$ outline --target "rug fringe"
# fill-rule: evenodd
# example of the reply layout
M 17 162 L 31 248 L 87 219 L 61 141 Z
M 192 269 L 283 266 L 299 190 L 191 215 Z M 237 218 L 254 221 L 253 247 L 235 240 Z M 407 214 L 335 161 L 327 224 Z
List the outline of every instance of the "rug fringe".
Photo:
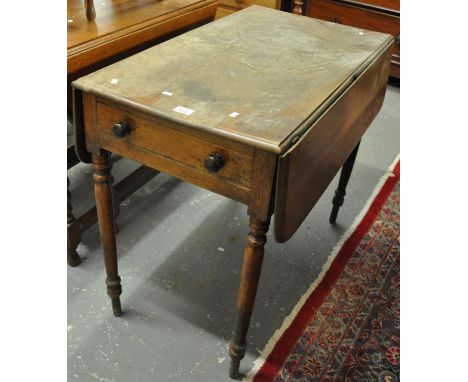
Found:
M 392 162 L 387 170 L 377 183 L 372 193 L 366 202 L 360 213 L 356 217 L 351 225 L 348 229 L 342 236 L 331 252 L 327 260 L 323 265 L 320 273 L 314 281 L 309 287 L 296 304 L 288 316 L 286 316 L 280 328 L 275 331 L 268 341 L 264 348 L 260 353 L 259 357 L 255 360 L 253 366 L 242 381 L 245 382 L 251 382 L 262 366 L 274 348 L 278 340 L 291 324 L 304 305 L 310 295 L 322 280 L 342 246 L 355 230 L 368 211 L 372 203 L 382 188 L 388 178 L 394 176 L 393 172 L 400 159 L 399 153 Z

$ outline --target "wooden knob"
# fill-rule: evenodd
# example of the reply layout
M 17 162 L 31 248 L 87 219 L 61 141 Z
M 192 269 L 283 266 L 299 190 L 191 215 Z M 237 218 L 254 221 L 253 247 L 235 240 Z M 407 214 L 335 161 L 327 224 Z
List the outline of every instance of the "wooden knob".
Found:
M 225 163 L 224 159 L 222 155 L 218 153 L 211 153 L 206 157 L 204 161 L 204 165 L 207 171 L 211 173 L 215 173 L 219 171 L 224 165 Z
M 131 130 L 129 124 L 126 122 L 120 122 L 113 125 L 112 131 L 115 137 L 122 138 L 129 134 Z

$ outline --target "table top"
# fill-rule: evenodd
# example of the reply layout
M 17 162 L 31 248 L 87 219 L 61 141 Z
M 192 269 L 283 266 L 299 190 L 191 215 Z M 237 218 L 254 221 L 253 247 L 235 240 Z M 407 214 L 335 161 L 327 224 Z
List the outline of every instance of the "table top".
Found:
M 341 92 L 393 39 L 389 35 L 349 27 L 257 6 L 253 6 L 186 33 L 77 80 L 72 86 L 143 112 L 244 143 L 278 153 L 285 151 L 285 143 L 301 130 L 310 126 L 311 117 L 318 119 L 322 110 L 334 101 L 336 93 Z

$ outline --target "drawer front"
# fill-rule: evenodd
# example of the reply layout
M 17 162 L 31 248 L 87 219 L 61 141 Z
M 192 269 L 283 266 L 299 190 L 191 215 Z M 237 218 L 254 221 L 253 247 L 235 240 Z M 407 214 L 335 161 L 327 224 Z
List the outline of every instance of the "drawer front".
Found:
M 222 144 L 216 137 L 213 141 L 190 134 L 178 125 L 174 127 L 163 121 L 150 119 L 120 110 L 98 101 L 97 109 L 100 146 L 110 151 L 139 161 L 146 164 L 144 158 L 153 157 L 152 162 L 147 164 L 163 172 L 167 172 L 171 175 L 187 180 L 182 176 L 166 169 L 171 168 L 170 163 L 176 163 L 183 166 L 183 173 L 191 172 L 189 181 L 193 183 L 200 183 L 192 180 L 200 179 L 213 178 L 245 188 L 249 189 L 253 162 L 253 152 L 241 149 L 237 150 Z M 214 153 L 222 158 L 224 165 L 216 172 L 209 172 L 205 167 L 204 162 L 206 158 Z M 122 137 L 114 136 L 113 125 L 125 121 L 129 127 L 129 132 Z M 164 168 L 153 165 L 159 161 Z M 142 158 L 134 155 L 141 152 Z
M 400 1 L 398 0 L 346 0 L 357 3 L 361 3 L 369 5 L 383 8 L 394 11 L 399 11 L 400 9 Z
M 277 8 L 277 6 L 278 0 L 242 0 L 238 1 L 234 0 L 219 0 L 219 5 L 224 6 L 226 6 L 232 8 L 243 9 L 255 4 L 261 6 L 271 8 Z
M 330 0 L 311 0 L 309 4 L 308 16 L 338 23 L 379 32 L 387 33 L 396 36 L 400 34 L 399 17 L 389 14 L 374 11 Z
M 400 47 L 399 43 L 400 29 L 400 20 L 398 16 L 375 11 L 332 0 L 309 0 L 308 16 L 328 21 L 336 22 L 341 24 L 390 34 L 394 36 L 398 36 L 398 43 L 394 44 L 392 55 L 392 62 L 399 67 L 400 57 Z

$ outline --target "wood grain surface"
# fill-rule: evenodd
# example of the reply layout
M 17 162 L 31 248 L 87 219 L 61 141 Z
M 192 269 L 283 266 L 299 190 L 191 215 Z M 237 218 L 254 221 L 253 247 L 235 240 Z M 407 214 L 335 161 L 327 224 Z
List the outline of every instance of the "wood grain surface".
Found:
M 100 0 L 95 4 L 96 16 L 94 20 L 87 20 L 84 2 L 77 0 L 68 0 L 67 19 L 67 64 L 69 76 L 95 64 L 148 42 L 206 20 L 213 19 L 217 8 L 217 0 L 163 0 L 159 1 L 149 0 Z

